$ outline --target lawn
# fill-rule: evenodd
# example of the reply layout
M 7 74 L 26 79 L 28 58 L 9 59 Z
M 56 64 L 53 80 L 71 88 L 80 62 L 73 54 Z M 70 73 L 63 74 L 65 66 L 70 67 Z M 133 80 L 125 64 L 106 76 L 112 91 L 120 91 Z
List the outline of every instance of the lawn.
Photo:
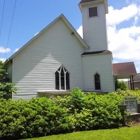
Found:
M 90 131 L 76 132 L 68 134 L 55 135 L 51 136 L 37 138 L 27 139 L 25 140 L 140 140 L 140 126 L 136 126 L 132 127 L 127 127 L 118 129 L 102 130 Z

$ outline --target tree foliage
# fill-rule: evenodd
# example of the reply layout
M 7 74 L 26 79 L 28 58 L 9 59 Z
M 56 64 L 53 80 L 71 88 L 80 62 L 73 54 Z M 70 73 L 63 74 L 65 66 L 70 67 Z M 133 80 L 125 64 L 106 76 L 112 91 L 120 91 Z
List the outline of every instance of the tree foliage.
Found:
M 127 86 L 125 82 L 123 81 L 116 80 L 116 88 L 118 91 L 118 89 L 126 91 L 124 90 L 127 90 Z
M 16 92 L 17 88 L 15 87 L 13 83 L 11 83 L 9 77 L 8 79 L 8 74 L 6 70 L 5 64 L 1 61 L 0 62 L 0 98 L 3 98 L 8 99 L 12 97 L 12 92 Z

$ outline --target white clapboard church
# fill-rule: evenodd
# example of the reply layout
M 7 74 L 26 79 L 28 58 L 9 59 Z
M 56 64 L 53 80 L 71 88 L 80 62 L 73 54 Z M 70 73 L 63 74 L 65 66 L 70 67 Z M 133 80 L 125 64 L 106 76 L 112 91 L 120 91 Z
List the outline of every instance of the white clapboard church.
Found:
M 28 42 L 18 51 L 6 60 L 7 68 L 8 73 L 11 80 L 15 84 L 18 89 L 17 94 L 13 94 L 12 99 L 30 99 L 33 97 L 38 97 L 41 93 L 58 92 L 67 92 L 76 87 L 77 87 L 85 91 L 110 92 L 115 90 L 114 78 L 113 74 L 112 63 L 112 53 L 108 49 L 107 40 L 106 19 L 106 15 L 108 12 L 108 5 L 107 0 L 83 0 L 79 3 L 79 7 L 81 11 L 83 23 L 83 40 L 79 35 L 63 14 L 58 17 Z

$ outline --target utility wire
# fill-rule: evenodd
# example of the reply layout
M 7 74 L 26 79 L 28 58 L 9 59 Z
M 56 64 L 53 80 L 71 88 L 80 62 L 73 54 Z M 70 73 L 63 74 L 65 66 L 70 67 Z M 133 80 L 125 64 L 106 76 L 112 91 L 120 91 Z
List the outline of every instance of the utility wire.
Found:
M 2 29 L 3 21 L 4 12 L 5 4 L 5 0 L 4 0 L 3 5 L 2 11 L 2 15 L 0 27 L 0 38 L 1 36 Z
M 6 47 L 8 47 L 9 43 L 10 35 L 11 35 L 11 31 L 13 23 L 14 16 L 15 12 L 16 4 L 17 0 L 15 0 L 14 8 L 12 18 L 10 28 L 9 32 L 8 39 Z
M 13 23 L 14 16 L 16 7 L 17 0 L 15 0 L 14 8 L 13 12 L 12 17 L 10 28 L 8 38 L 6 48 L 7 48 L 9 44 L 10 34 L 11 36 L 11 31 Z M 6 57 L 6 50 L 5 52 L 5 59 Z

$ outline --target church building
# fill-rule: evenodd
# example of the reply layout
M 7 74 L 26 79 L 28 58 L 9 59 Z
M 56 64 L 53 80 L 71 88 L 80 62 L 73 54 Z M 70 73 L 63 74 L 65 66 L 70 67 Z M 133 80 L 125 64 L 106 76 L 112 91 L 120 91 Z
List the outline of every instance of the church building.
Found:
M 79 4 L 79 8 L 81 12 L 82 16 L 83 26 L 83 39 L 80 36 L 63 14 L 58 17 L 28 42 L 20 49 L 8 59 L 6 60 L 7 68 L 8 73 L 11 80 L 15 84 L 18 89 L 17 93 L 12 95 L 13 100 L 23 99 L 27 100 L 41 95 L 41 93 L 58 92 L 62 93 L 64 92 L 68 92 L 73 88 L 77 87 L 84 91 L 99 92 L 111 92 L 115 90 L 115 83 L 113 74 L 112 61 L 112 52 L 108 50 L 107 34 L 106 23 L 106 15 L 108 12 L 108 5 L 107 0 L 82 0 Z

